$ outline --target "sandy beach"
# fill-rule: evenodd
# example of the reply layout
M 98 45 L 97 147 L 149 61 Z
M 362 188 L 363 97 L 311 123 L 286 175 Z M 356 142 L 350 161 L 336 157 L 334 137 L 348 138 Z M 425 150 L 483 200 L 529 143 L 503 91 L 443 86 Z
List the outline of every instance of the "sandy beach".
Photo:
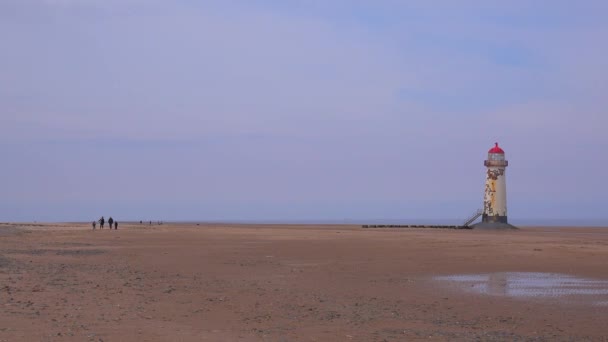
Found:
M 0 341 L 380 341 L 443 340 L 518 341 L 608 341 L 608 228 L 523 228 L 516 232 L 426 229 L 364 229 L 358 226 L 288 225 L 170 224 L 159 225 L 121 224 L 118 230 L 91 230 L 90 224 L 0 224 Z

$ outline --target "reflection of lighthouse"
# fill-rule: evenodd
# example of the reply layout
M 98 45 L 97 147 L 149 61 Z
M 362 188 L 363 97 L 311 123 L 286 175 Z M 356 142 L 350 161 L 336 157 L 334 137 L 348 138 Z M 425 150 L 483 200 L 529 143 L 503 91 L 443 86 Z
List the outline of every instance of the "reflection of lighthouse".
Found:
M 484 161 L 484 165 L 487 167 L 485 187 L 483 212 L 482 217 L 482 222 L 473 226 L 476 228 L 516 228 L 508 224 L 507 219 L 506 186 L 506 177 L 505 173 L 508 162 L 505 158 L 505 153 L 496 143 L 494 147 L 488 151 L 488 159 Z

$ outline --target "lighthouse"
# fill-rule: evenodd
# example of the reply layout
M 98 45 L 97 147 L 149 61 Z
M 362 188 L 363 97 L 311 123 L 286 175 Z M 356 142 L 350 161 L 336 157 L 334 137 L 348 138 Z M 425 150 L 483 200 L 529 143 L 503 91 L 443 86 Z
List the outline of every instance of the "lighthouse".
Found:
M 498 143 L 495 143 L 495 146 L 488 151 L 488 156 L 484 163 L 487 169 L 486 175 L 484 197 L 483 203 L 482 220 L 480 223 L 473 225 L 473 228 L 504 228 L 511 229 L 516 228 L 508 223 L 507 216 L 506 176 L 506 169 L 508 162 L 505 158 L 505 153 L 503 149 L 499 147 Z

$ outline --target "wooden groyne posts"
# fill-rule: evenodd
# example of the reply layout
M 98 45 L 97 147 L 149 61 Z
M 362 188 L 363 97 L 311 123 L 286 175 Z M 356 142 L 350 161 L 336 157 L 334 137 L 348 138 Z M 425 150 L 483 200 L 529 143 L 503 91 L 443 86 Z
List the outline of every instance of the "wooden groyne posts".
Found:
M 446 229 L 472 229 L 472 228 L 468 226 L 448 225 L 398 225 L 391 224 L 387 225 L 362 225 L 362 228 L 425 228 Z

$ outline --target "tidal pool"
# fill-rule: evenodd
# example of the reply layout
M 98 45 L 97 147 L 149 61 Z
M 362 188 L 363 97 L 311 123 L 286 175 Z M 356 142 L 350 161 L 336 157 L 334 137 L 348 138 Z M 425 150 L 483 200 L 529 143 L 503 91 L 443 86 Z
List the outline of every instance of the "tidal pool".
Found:
M 608 306 L 608 281 L 591 279 L 562 274 L 550 273 L 520 272 L 499 272 L 501 273 L 478 274 L 466 274 L 438 276 L 433 279 L 446 284 L 455 285 L 468 292 L 486 295 L 500 296 L 523 299 L 529 299 L 533 298 L 563 300 L 570 302 L 577 302 L 599 306 Z

